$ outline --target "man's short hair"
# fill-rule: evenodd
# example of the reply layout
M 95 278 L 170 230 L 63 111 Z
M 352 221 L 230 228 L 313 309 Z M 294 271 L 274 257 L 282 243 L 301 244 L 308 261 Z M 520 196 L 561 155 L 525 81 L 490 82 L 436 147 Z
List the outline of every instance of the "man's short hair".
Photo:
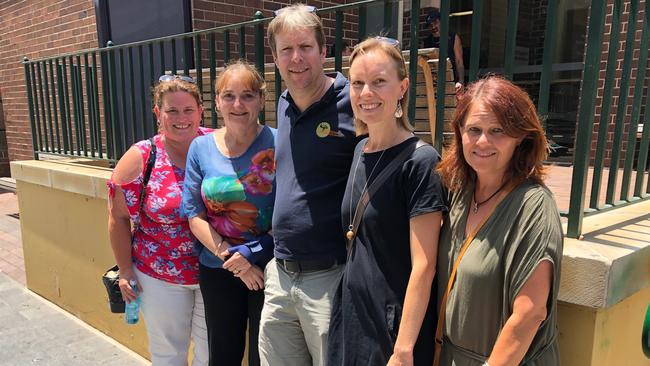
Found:
M 275 36 L 279 33 L 285 31 L 292 31 L 302 29 L 313 29 L 318 46 L 322 49 L 325 43 L 325 35 L 321 20 L 315 12 L 313 7 L 310 7 L 303 4 L 295 4 L 282 9 L 277 15 L 269 24 L 267 30 L 269 45 L 273 54 L 276 55 L 276 49 Z

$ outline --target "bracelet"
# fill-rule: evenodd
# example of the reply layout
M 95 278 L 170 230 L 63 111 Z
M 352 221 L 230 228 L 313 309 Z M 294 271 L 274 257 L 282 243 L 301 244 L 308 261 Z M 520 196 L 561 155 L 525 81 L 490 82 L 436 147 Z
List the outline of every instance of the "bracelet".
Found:
M 225 240 L 225 239 L 222 238 L 222 239 L 219 243 L 216 248 L 216 252 L 212 254 L 215 254 L 217 257 L 218 255 L 221 251 L 220 249 L 223 244 Z

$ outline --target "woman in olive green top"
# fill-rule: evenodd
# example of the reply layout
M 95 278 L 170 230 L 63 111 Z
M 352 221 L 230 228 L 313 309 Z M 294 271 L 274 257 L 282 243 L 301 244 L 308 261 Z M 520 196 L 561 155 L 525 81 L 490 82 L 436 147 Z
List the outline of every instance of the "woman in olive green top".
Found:
M 455 137 L 452 147 L 439 166 L 439 172 L 451 193 L 450 212 L 444 223 L 439 244 L 438 270 L 439 326 L 437 338 L 441 340 L 440 365 L 559 365 L 559 356 L 557 342 L 557 304 L 563 237 L 558 211 L 551 192 L 543 184 L 544 170 L 543 161 L 547 155 L 547 142 L 534 106 L 526 92 L 504 79 L 494 76 L 474 82 L 460 99 L 452 125 Z

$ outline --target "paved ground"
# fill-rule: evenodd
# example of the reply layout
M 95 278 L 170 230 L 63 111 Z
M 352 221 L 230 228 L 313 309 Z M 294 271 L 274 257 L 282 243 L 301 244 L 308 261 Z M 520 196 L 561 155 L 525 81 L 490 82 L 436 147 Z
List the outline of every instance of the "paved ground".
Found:
M 25 274 L 19 221 L 15 216 L 18 212 L 18 206 L 15 194 L 7 191 L 0 191 L 0 366 L 20 366 L 33 365 L 64 366 L 111 365 L 109 366 L 149 365 L 147 361 L 83 322 L 39 296 L 26 289 L 25 284 Z

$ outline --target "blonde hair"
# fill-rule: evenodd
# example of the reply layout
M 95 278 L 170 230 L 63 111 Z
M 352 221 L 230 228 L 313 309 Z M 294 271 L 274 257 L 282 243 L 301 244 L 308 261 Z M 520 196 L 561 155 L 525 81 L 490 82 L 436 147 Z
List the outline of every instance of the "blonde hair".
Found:
M 321 20 L 311 8 L 303 4 L 298 3 L 282 9 L 282 12 L 275 17 L 269 24 L 267 30 L 269 45 L 274 56 L 277 54 L 275 39 L 276 35 L 284 31 L 293 31 L 301 29 L 313 29 L 318 46 L 322 49 L 325 43 L 325 35 Z
M 195 84 L 179 79 L 174 79 L 172 80 L 160 82 L 154 87 L 152 92 L 154 104 L 160 108 L 162 107 L 162 102 L 164 95 L 168 93 L 179 92 L 185 92 L 190 94 L 196 101 L 198 106 L 202 106 L 202 103 L 199 89 Z
M 265 100 L 266 92 L 266 83 L 262 76 L 254 66 L 244 60 L 236 60 L 236 61 L 229 63 L 220 74 L 215 81 L 214 89 L 217 97 L 226 86 L 233 74 L 240 72 L 243 74 L 238 75 L 239 79 L 254 92 L 258 92 L 263 102 Z
M 365 40 L 355 47 L 350 57 L 350 68 L 357 57 L 373 52 L 381 52 L 386 55 L 394 61 L 396 73 L 400 81 L 408 78 L 408 72 L 401 51 L 393 44 L 379 38 L 373 37 Z M 410 123 L 407 115 L 409 95 L 408 87 L 399 103 L 403 112 L 401 117 L 396 117 L 398 125 L 409 131 L 415 130 Z M 354 122 L 357 135 L 363 135 L 368 133 L 368 128 L 366 123 L 355 117 Z

